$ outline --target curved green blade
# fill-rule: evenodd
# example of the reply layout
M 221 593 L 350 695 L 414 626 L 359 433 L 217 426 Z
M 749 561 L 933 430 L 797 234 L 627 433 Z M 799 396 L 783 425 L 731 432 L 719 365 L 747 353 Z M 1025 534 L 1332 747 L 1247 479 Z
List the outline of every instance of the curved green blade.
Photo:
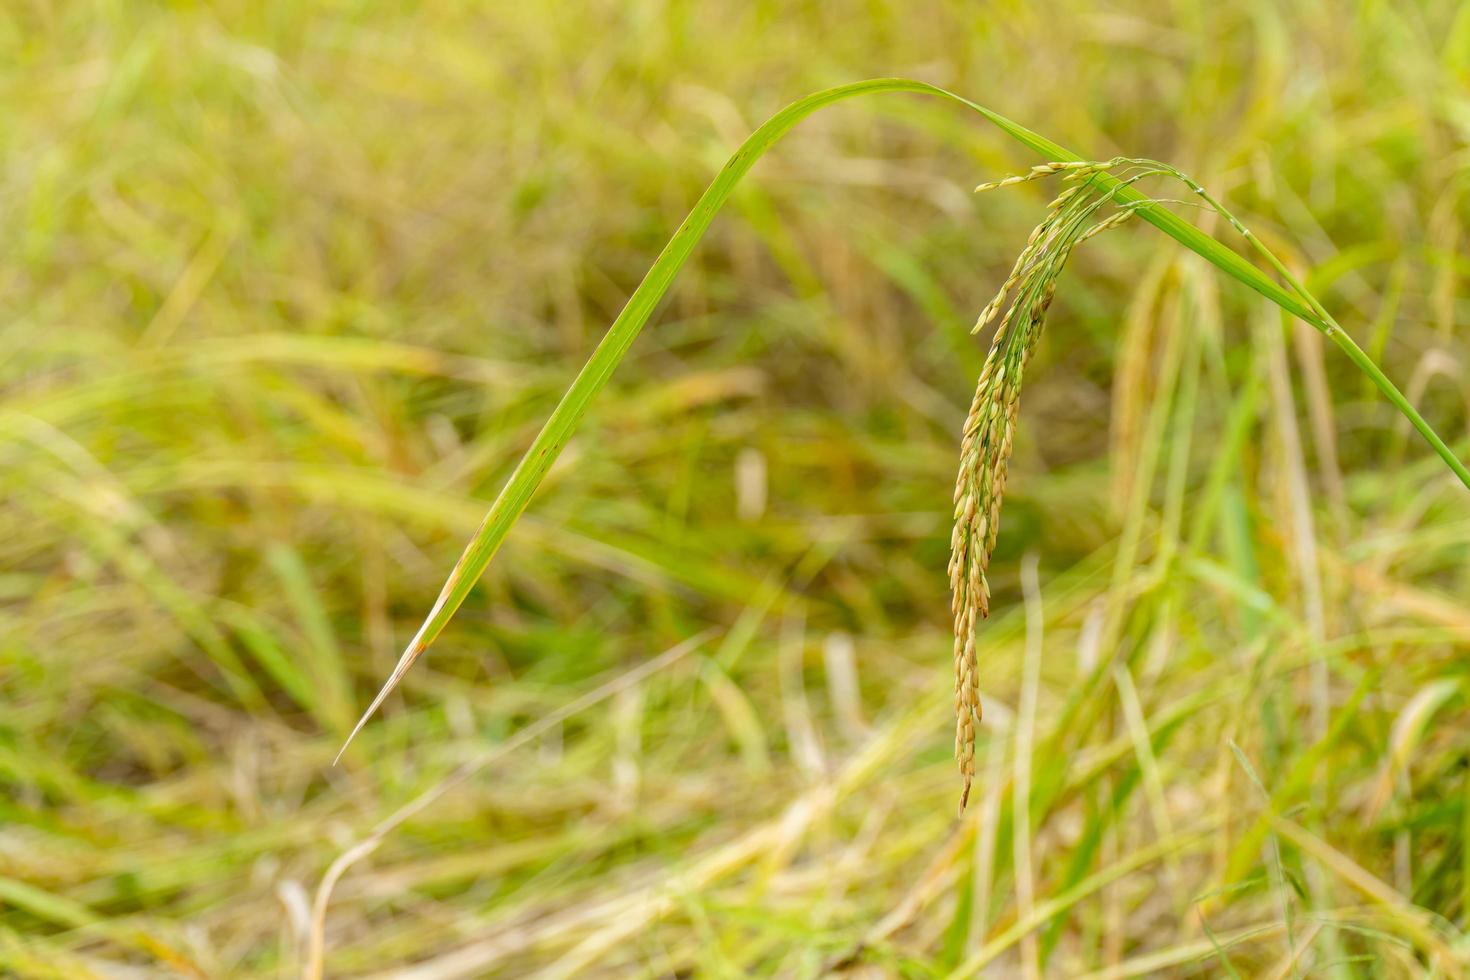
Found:
M 881 93 L 915 93 L 933 95 L 970 108 L 1048 161 L 1074 161 L 1083 157 L 984 107 L 926 82 L 883 77 L 821 91 L 788 105 L 758 128 L 730 158 L 669 241 L 518 464 L 451 573 L 431 611 L 344 744 L 343 751 L 451 618 L 474 586 L 584 416 L 593 397 L 604 386 L 733 189 L 757 160 L 799 121 L 824 106 L 861 95 Z M 1144 204 L 1137 214 L 1226 273 L 1311 325 L 1332 335 L 1334 328 L 1307 303 L 1234 251 L 1161 206 Z M 1470 474 L 1375 366 L 1368 374 L 1470 487 Z M 1143 203 L 1150 199 L 1130 186 L 1117 191 L 1118 202 Z

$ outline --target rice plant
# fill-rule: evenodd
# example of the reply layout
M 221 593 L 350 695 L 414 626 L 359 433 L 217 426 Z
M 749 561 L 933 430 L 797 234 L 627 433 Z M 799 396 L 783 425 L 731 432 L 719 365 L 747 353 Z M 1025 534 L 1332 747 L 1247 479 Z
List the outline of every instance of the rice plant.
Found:
M 988 109 L 941 88 L 908 79 L 890 78 L 864 81 L 819 92 L 789 105 L 756 130 L 728 161 L 664 249 L 520 461 L 446 581 L 432 609 L 344 743 L 342 752 L 446 625 L 483 572 L 585 414 L 592 399 L 606 383 L 731 191 L 757 159 L 802 119 L 824 106 L 863 94 L 912 93 L 932 95 L 968 107 L 1029 148 L 1051 158 L 1028 173 L 978 187 L 983 191 L 1061 174 L 1070 185 L 1052 203 L 1019 256 L 1011 274 L 979 316 L 975 333 L 987 326 L 1010 299 L 983 369 L 962 432 L 949 571 L 953 618 L 956 731 L 955 746 L 962 782 L 960 810 L 967 804 L 975 774 L 975 727 L 981 716 L 978 622 L 989 615 L 989 589 L 985 574 L 999 531 L 1000 513 L 1025 367 L 1036 345 L 1059 278 L 1075 247 L 1137 215 L 1330 338 L 1401 412 L 1468 489 L 1470 472 L 1412 405 L 1288 268 L 1200 184 L 1167 163 L 1124 157 L 1091 162 Z M 1282 279 L 1277 281 L 1134 186 L 1153 175 L 1174 178 L 1231 225 Z

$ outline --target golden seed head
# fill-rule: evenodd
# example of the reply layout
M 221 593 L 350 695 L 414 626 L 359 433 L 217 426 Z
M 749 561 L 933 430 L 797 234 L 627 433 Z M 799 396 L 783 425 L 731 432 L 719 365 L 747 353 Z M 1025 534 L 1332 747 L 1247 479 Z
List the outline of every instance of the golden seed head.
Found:
M 1042 163 L 1026 173 L 979 186 L 976 191 L 990 190 L 1060 173 L 1073 183 L 1050 204 L 1046 218 L 1033 230 L 1010 275 L 977 320 L 974 333 L 987 326 L 1010 301 L 986 358 L 962 432 L 960 464 L 953 499 L 955 506 L 949 566 L 954 634 L 956 734 L 956 755 L 964 783 L 961 811 L 968 798 L 974 774 L 976 725 L 981 718 L 976 630 L 979 620 L 988 617 L 990 591 L 986 573 L 998 535 L 1000 511 L 1018 414 L 1022 379 L 1055 293 L 1056 282 L 1074 246 L 1127 220 L 1135 211 L 1124 207 L 1097 221 L 1096 211 L 1113 203 L 1112 191 L 1087 178 L 1123 161 L 1086 162 Z

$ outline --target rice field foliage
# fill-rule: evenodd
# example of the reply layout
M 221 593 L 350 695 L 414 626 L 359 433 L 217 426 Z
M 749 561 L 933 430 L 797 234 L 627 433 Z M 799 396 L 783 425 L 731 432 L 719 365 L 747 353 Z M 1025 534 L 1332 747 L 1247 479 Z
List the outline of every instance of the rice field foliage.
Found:
M 1147 191 L 1288 288 L 1293 276 L 1463 458 L 1470 455 L 1465 231 L 1470 18 L 1456 3 L 1057 5 L 949 3 L 461 5 L 18 3 L 0 13 L 0 313 L 0 973 L 19 976 L 1459 976 L 1470 970 L 1469 498 L 1460 482 L 1329 336 L 1297 319 L 1140 220 L 1086 241 L 1045 290 L 1047 330 L 1017 332 L 1027 392 L 1006 445 L 1005 522 L 986 524 L 969 807 L 955 818 L 951 574 L 956 456 L 1005 304 L 977 337 L 970 328 L 1011 273 L 1062 174 L 977 196 L 971 188 L 1049 160 L 954 104 L 898 93 L 834 104 L 792 129 L 730 194 L 454 619 L 333 767 L 331 762 L 560 396 L 720 167 L 759 124 L 802 95 L 866 78 L 905 75 L 967 96 L 1092 159 L 1165 159 L 1209 189 L 1283 265 L 1276 271 L 1187 189 L 1153 177 Z

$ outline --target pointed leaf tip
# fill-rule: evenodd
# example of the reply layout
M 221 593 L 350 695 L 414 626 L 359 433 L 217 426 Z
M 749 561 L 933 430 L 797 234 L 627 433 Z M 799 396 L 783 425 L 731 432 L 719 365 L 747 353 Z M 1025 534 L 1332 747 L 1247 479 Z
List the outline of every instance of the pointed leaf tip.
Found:
M 400 657 L 392 672 L 345 740 L 333 761 L 332 765 L 336 766 L 348 747 L 402 679 L 415 661 L 426 649 L 421 630 L 420 635 L 416 636 Z

